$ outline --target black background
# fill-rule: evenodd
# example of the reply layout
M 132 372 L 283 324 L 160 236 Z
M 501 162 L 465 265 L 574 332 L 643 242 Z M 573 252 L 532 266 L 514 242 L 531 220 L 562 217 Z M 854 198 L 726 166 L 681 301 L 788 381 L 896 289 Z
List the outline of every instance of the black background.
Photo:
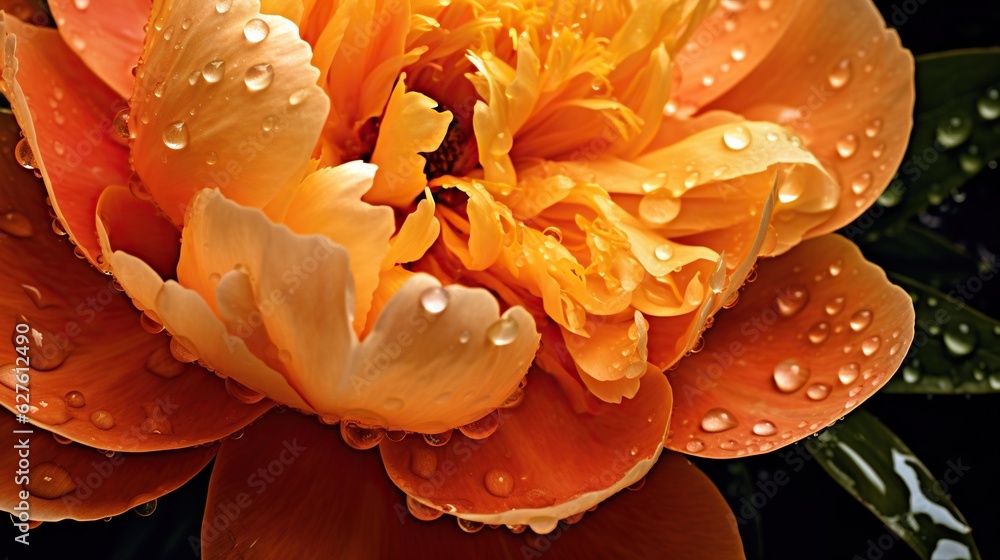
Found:
M 754 482 L 768 479 L 778 470 L 784 470 L 791 478 L 743 529 L 748 558 L 878 560 L 913 559 L 918 556 L 899 540 L 887 551 L 873 552 L 872 543 L 889 531 L 812 461 L 796 473 L 785 458 L 791 447 L 775 453 L 746 460 L 735 466 L 730 462 L 701 461 L 697 463 L 715 480 L 737 510 L 744 505 L 733 481 Z M 1000 484 L 997 471 L 1000 464 L 1000 444 L 996 435 L 1000 419 L 1000 395 L 934 397 L 884 394 L 876 395 L 864 405 L 905 441 L 936 477 L 942 476 L 951 462 L 959 461 L 971 470 L 949 489 L 952 499 L 970 524 L 984 559 L 1000 558 Z M 156 513 L 144 518 L 130 512 L 105 522 L 80 523 L 72 521 L 45 524 L 32 531 L 31 558 L 125 558 L 178 559 L 195 557 L 186 536 L 198 534 L 209 477 L 208 469 L 179 490 L 160 499 Z M 915 55 L 960 48 L 1000 45 L 1000 10 L 991 2 L 972 0 L 875 0 L 889 24 L 898 29 L 904 43 Z M 966 186 L 967 197 L 961 204 L 953 202 L 944 210 L 942 232 L 974 249 L 1000 253 L 1000 234 L 997 227 L 1000 193 L 996 188 L 1000 171 L 987 169 Z M 970 304 L 995 317 L 1000 316 L 998 286 L 992 286 Z M 0 553 L 20 559 L 24 550 L 12 550 L 13 527 L 3 524 Z M 664 550 L 663 558 L 677 558 Z

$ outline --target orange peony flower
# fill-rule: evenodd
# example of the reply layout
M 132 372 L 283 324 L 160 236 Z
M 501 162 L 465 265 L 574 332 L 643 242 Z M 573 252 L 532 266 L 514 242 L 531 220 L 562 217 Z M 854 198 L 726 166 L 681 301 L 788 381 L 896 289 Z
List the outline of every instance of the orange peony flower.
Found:
M 765 453 L 807 437 L 849 412 L 889 381 L 913 339 L 911 299 L 835 231 L 860 216 L 881 194 L 901 159 L 912 123 L 913 60 L 867 0 L 659 0 L 639 1 L 423 0 L 153 0 L 49 0 L 58 30 L 35 26 L 22 1 L 4 0 L 2 86 L 20 126 L 5 120 L 1 139 L 46 185 L 49 218 L 31 175 L 6 162 L 4 230 L 2 303 L 16 347 L 4 348 L 1 402 L 55 437 L 32 436 L 30 481 L 0 484 L 3 508 L 32 521 L 102 518 L 157 499 L 216 459 L 202 534 L 191 543 L 209 557 L 404 557 L 424 543 L 445 556 L 533 557 L 551 548 L 560 557 L 643 557 L 668 549 L 687 559 L 743 557 L 735 520 L 710 482 L 678 453 L 724 459 Z M 489 524 L 510 527 L 465 538 L 450 525 L 412 523 L 406 513 L 424 521 L 450 514 L 467 533 Z M 567 527 L 625 487 L 639 488 L 608 501 L 579 530 Z M 18 351 L 31 362 L 29 393 L 17 359 Z M 382 472 L 407 496 L 403 507 Z M 16 471 L 16 457 L 3 454 L 3 468 Z

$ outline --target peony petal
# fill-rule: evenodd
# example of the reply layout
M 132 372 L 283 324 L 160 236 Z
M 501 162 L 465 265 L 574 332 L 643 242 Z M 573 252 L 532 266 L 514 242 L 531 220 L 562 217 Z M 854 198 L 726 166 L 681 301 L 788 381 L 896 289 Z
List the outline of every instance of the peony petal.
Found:
M 452 118 L 452 112 L 444 110 L 439 112 L 437 102 L 418 92 L 406 92 L 405 74 L 399 79 L 385 108 L 371 162 L 379 167 L 371 189 L 365 196 L 365 200 L 374 204 L 387 204 L 405 208 L 427 187 L 427 179 L 423 171 L 427 162 L 421 154 L 437 151 L 448 131 Z
M 425 192 L 425 197 L 417 203 L 416 209 L 406 217 L 397 234 L 391 239 L 390 248 L 383 262 L 383 267 L 390 266 L 400 263 L 414 262 L 422 258 L 438 238 L 441 229 L 439 220 L 435 216 L 435 202 L 428 188 Z
M 145 451 L 178 448 L 213 441 L 232 433 L 263 413 L 267 405 L 247 406 L 228 399 L 222 382 L 196 367 L 178 363 L 170 355 L 167 338 L 150 334 L 140 327 L 139 315 L 127 299 L 119 294 L 112 279 L 93 270 L 86 262 L 73 258 L 71 245 L 51 232 L 42 186 L 29 171 L 18 168 L 12 158 L 1 158 L 0 196 L 7 205 L 1 224 L 6 236 L 0 254 L 5 278 L 0 284 L 0 329 L 12 336 L 0 349 L 1 403 L 12 411 L 18 403 L 14 365 L 17 361 L 15 326 L 23 321 L 37 331 L 29 335 L 31 422 L 57 434 L 91 446 L 114 451 Z M 0 150 L 9 154 L 18 139 L 16 123 L 9 118 L 0 121 Z
M 114 186 L 106 188 L 99 200 L 97 209 L 103 228 L 107 235 L 109 244 L 116 249 L 136 256 L 148 263 L 161 277 L 171 277 L 175 275 L 179 257 L 180 243 L 180 234 L 174 226 L 162 216 L 152 204 L 137 199 L 125 187 Z
M 885 384 L 900 364 L 913 337 L 914 311 L 907 292 L 889 283 L 881 269 L 864 260 L 858 248 L 842 237 L 830 235 L 805 242 L 781 257 L 759 261 L 758 281 L 746 287 L 737 306 L 716 316 L 714 327 L 705 334 L 705 348 L 681 361 L 678 368 L 667 373 L 675 393 L 675 419 L 668 448 L 700 456 L 724 458 L 757 454 L 784 446 L 814 433 L 850 411 Z
M 206 3 L 198 0 L 156 0 L 131 105 L 132 164 L 156 202 L 174 224 L 181 224 L 190 198 L 202 188 L 220 188 L 230 198 L 248 206 L 263 206 L 308 159 L 319 137 L 330 103 L 316 83 L 319 71 L 310 65 L 311 52 L 308 44 L 299 39 L 297 27 L 282 17 L 260 14 L 258 1 Z
M 770 0 L 763 2 L 739 2 L 723 3 L 700 23 L 676 58 L 682 77 L 680 85 L 672 94 L 673 108 L 681 115 L 705 106 L 737 85 L 761 63 L 784 39 L 785 32 L 789 28 L 802 4 L 801 0 Z
M 29 439 L 31 465 L 27 475 L 29 483 L 23 487 L 13 476 L 4 478 L 0 486 L 0 509 L 11 513 L 13 518 L 23 510 L 21 492 L 29 488 L 28 511 L 31 521 L 56 521 L 66 519 L 89 521 L 120 514 L 175 490 L 193 477 L 211 461 L 220 447 L 213 446 L 147 453 L 105 455 L 100 451 L 73 443 L 61 443 L 40 429 L 26 435 L 20 431 L 30 427 L 17 424 L 13 415 L 0 412 L 0 428 L 6 434 L 12 434 L 11 441 Z M 0 466 L 11 474 L 18 471 L 18 452 L 10 449 L 0 460 Z
M 365 340 L 360 344 L 350 323 L 354 305 L 347 250 L 322 236 L 302 236 L 269 221 L 260 211 L 240 207 L 211 191 L 206 191 L 192 204 L 192 216 L 186 229 L 178 275 L 182 285 L 194 287 L 227 324 L 232 337 L 244 338 L 257 357 L 283 373 L 312 411 L 390 428 L 434 433 L 475 421 L 500 406 L 517 386 L 533 358 L 539 340 L 531 317 L 523 308 L 511 308 L 501 316 L 496 299 L 485 290 L 452 286 L 442 289 L 435 279 L 423 274 L 411 277 L 385 305 Z M 222 370 L 235 378 L 243 372 Z M 254 379 L 248 386 L 261 390 Z M 169 327 L 171 319 L 160 312 Z
M 812 227 L 807 235 L 814 236 L 833 231 L 851 222 L 875 201 L 889 182 L 902 159 L 911 127 L 914 102 L 913 57 L 901 46 L 897 33 L 887 28 L 871 0 L 824 0 L 803 3 L 780 43 L 753 72 L 711 106 L 740 113 L 753 120 L 770 120 L 796 130 L 804 139 L 808 147 L 838 179 L 842 196 L 835 213 L 823 222 Z
M 386 469 L 395 484 L 419 502 L 469 520 L 493 524 L 530 524 L 540 531 L 559 520 L 585 511 L 642 478 L 659 457 L 671 410 L 671 389 L 663 376 L 651 374 L 642 378 L 642 388 L 634 398 L 619 404 L 600 404 L 592 414 L 575 414 L 554 378 L 540 371 L 531 375 L 521 404 L 517 408 L 501 411 L 499 428 L 485 440 L 473 440 L 456 432 L 445 446 L 431 448 L 421 438 L 408 438 L 398 443 L 383 441 L 380 446 Z
M 53 208 L 60 221 L 59 228 L 67 232 L 90 262 L 97 264 L 100 248 L 95 235 L 95 211 L 98 200 L 105 187 L 111 184 L 126 185 L 130 174 L 127 150 L 113 128 L 113 119 L 118 111 L 127 107 L 127 103 L 76 60 L 76 56 L 54 29 L 32 27 L 5 15 L 0 17 L 0 37 L 3 41 L 3 92 L 9 100 L 49 192 Z
M 131 94 L 135 79 L 131 71 L 139 62 L 145 33 L 143 27 L 149 19 L 150 9 L 150 0 L 89 1 L 69 0 L 53 0 L 48 4 L 63 39 L 77 54 L 90 69 L 122 97 L 127 97 Z
M 505 529 L 483 530 L 473 536 L 461 532 L 450 517 L 431 522 L 421 522 L 409 515 L 404 500 L 391 484 L 374 454 L 354 451 L 343 444 L 337 431 L 298 414 L 271 414 L 249 428 L 244 438 L 224 441 L 214 468 L 201 536 L 203 558 L 241 557 L 251 559 L 279 556 L 369 559 L 415 557 L 430 549 L 443 558 L 491 557 L 508 559 L 546 557 L 555 560 L 643 559 L 667 553 L 689 560 L 743 559 L 742 547 L 733 515 L 712 482 L 679 454 L 665 454 L 650 473 L 642 490 L 613 496 L 576 526 L 562 524 L 549 536 L 537 536 L 528 531 L 518 536 Z
M 355 161 L 333 168 L 325 168 L 307 176 L 297 189 L 285 213 L 284 222 L 292 231 L 302 235 L 321 234 L 346 250 L 350 258 L 350 270 L 353 276 L 355 303 L 354 315 L 355 329 L 359 332 L 363 330 L 383 261 L 389 249 L 389 241 L 395 229 L 394 211 L 388 206 L 374 206 L 361 199 L 373 186 L 373 177 L 377 184 L 378 174 L 374 165 Z

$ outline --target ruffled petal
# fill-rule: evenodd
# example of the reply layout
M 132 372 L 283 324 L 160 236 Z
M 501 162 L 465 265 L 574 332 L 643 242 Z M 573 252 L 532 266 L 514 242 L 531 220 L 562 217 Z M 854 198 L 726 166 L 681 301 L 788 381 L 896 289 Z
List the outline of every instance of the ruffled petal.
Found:
M 807 241 L 781 257 L 759 261 L 757 281 L 745 288 L 736 307 L 716 315 L 714 327 L 706 332 L 704 349 L 684 359 L 668 376 L 676 396 L 672 434 L 666 445 L 671 449 L 700 456 L 722 458 L 752 455 L 782 447 L 812 434 L 846 414 L 884 385 L 900 365 L 913 338 L 914 312 L 908 293 L 889 283 L 881 269 L 864 260 L 859 250 L 845 238 L 830 235 Z
M 96 264 L 101 251 L 95 234 L 95 212 L 98 200 L 105 187 L 112 184 L 126 185 L 130 174 L 127 149 L 113 128 L 113 119 L 118 111 L 127 107 L 126 102 L 79 62 L 55 29 L 32 27 L 5 15 L 0 23 L 0 37 L 3 41 L 3 92 L 9 100 L 20 125 L 35 168 L 40 171 L 50 195 L 53 209 L 59 220 L 58 229 L 66 232 L 89 261 Z
M 139 315 L 111 278 L 97 273 L 86 262 L 72 257 L 72 248 L 64 239 L 50 232 L 44 190 L 28 171 L 18 168 L 12 158 L 0 158 L 2 178 L 0 193 L 7 206 L 0 224 L 7 236 L 0 253 L 5 279 L 0 284 L 0 315 L 5 319 L 1 326 L 13 342 L 0 348 L 0 384 L 0 403 L 13 411 L 19 402 L 16 392 L 18 357 L 31 361 L 29 417 L 33 423 L 57 434 L 96 448 L 118 451 L 144 451 L 179 448 L 217 440 L 241 428 L 265 411 L 268 405 L 247 406 L 229 399 L 222 381 L 193 366 L 172 359 L 165 336 L 153 336 L 140 327 Z M 10 118 L 2 120 L 0 149 L 9 154 L 18 138 L 16 124 Z M 14 346 L 25 347 L 15 331 L 17 324 L 30 325 L 26 350 L 20 352 Z
M 663 376 L 654 374 L 643 376 L 641 389 L 634 398 L 619 404 L 600 404 L 589 414 L 575 414 L 555 379 L 541 371 L 530 375 L 521 405 L 501 412 L 497 431 L 485 440 L 474 440 L 456 433 L 445 446 L 432 447 L 419 438 L 407 438 L 400 442 L 382 441 L 380 447 L 387 471 L 397 486 L 418 502 L 468 520 L 492 524 L 529 524 L 539 532 L 549 532 L 560 519 L 581 513 L 644 477 L 660 455 L 671 412 L 671 389 Z
M 175 224 L 182 224 L 190 197 L 203 188 L 219 188 L 230 198 L 248 206 L 263 206 L 311 156 L 329 108 L 329 100 L 316 83 L 319 71 L 310 65 L 311 51 L 308 44 L 299 39 L 297 27 L 282 17 L 260 14 L 258 1 L 206 3 L 199 0 L 156 0 L 132 99 L 129 121 L 133 166 L 156 203 Z
M 180 250 L 180 232 L 167 220 L 158 211 L 152 204 L 137 199 L 126 187 L 112 186 L 104 190 L 99 200 L 97 211 L 109 244 L 116 249 L 134 255 L 148 263 L 160 276 L 169 278 L 175 276 Z
M 0 429 L 11 437 L 15 449 L 9 449 L 0 460 L 0 466 L 13 476 L 4 477 L 0 487 L 0 508 L 16 517 L 23 511 L 35 522 L 69 519 L 90 521 L 120 514 L 175 490 L 193 477 L 209 463 L 219 450 L 219 446 L 213 446 L 146 453 L 105 455 L 100 451 L 73 443 L 61 443 L 51 435 L 40 430 L 29 433 L 18 432 L 31 427 L 17 424 L 13 415 L 0 412 Z M 18 443 L 27 441 L 30 458 L 30 467 L 22 480 L 13 473 L 19 472 Z M 27 492 L 28 500 L 23 500 L 21 492 Z M 15 522 L 27 522 L 26 517 Z
M 437 239 L 441 229 L 439 220 L 435 216 L 435 202 L 429 190 L 425 190 L 426 197 L 418 202 L 414 211 L 406 217 L 398 233 L 390 240 L 390 248 L 383 262 L 383 267 L 401 263 L 409 263 L 419 260 L 430 248 Z
M 773 121 L 793 129 L 802 136 L 808 148 L 838 180 L 842 198 L 833 214 L 807 232 L 810 237 L 833 231 L 851 222 L 878 198 L 896 171 L 905 151 L 912 124 L 914 100 L 914 62 L 910 53 L 902 47 L 895 31 L 887 28 L 871 0 L 824 0 L 803 2 L 793 21 L 779 43 L 751 74 L 710 106 L 743 114 L 748 119 Z
M 249 428 L 244 438 L 224 442 L 214 468 L 201 535 L 202 557 L 210 558 L 241 556 L 248 559 L 275 556 L 349 558 L 361 560 L 411 557 L 430 550 L 442 558 L 542 558 L 561 560 L 642 559 L 670 553 L 686 560 L 742 559 L 743 555 L 735 518 L 710 480 L 681 456 L 666 453 L 650 473 L 642 490 L 613 496 L 577 525 L 560 524 L 553 533 L 541 537 L 528 532 L 516 535 L 505 529 L 485 529 L 473 535 L 461 532 L 450 517 L 431 522 L 418 521 L 407 513 L 407 506 L 384 473 L 375 454 L 353 451 L 343 444 L 337 431 L 298 414 L 271 414 Z M 434 480 L 447 478 L 442 469 Z
M 138 0 L 81 2 L 73 0 L 53 0 L 48 4 L 62 37 L 91 70 L 122 97 L 130 97 L 135 79 L 131 71 L 138 63 L 142 50 L 144 35 L 143 27 L 149 20 L 150 0 Z
M 196 289 L 228 327 L 231 338 L 240 337 L 258 358 L 284 375 L 313 411 L 367 424 L 433 433 L 477 420 L 501 405 L 517 386 L 533 358 L 539 340 L 531 317 L 523 308 L 511 308 L 502 314 L 494 297 L 484 290 L 453 286 L 443 287 L 429 275 L 418 275 L 409 279 L 386 303 L 366 338 L 360 343 L 352 327 L 353 287 L 348 252 L 322 235 L 302 236 L 269 221 L 260 211 L 241 207 L 207 190 L 193 204 L 177 274 L 182 285 Z M 242 372 L 222 370 L 242 382 Z

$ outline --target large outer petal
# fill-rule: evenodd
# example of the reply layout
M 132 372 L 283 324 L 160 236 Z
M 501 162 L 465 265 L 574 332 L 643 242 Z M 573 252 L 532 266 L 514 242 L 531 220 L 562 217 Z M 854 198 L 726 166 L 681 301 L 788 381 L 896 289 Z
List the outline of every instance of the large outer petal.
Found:
M 413 498 L 429 506 L 466 519 L 493 524 L 530 524 L 539 527 L 587 510 L 642 478 L 659 458 L 670 417 L 671 393 L 669 383 L 654 370 L 642 378 L 642 386 L 635 397 L 620 404 L 600 404 L 589 414 L 576 414 L 554 378 L 540 371 L 530 376 L 523 401 L 519 407 L 501 413 L 498 430 L 488 439 L 477 441 L 456 433 L 446 445 L 434 449 L 418 438 L 408 438 L 398 443 L 384 440 L 380 447 L 387 472 L 396 484 Z M 506 492 L 496 493 L 489 485 L 497 472 L 502 472 L 508 482 L 513 481 Z
M 71 245 L 50 230 L 42 187 L 29 171 L 17 167 L 12 157 L 0 159 L 0 198 L 6 202 L 3 224 L 5 232 L 0 250 L 3 280 L 0 284 L 0 332 L 13 334 L 19 315 L 42 334 L 42 346 L 33 338 L 30 404 L 38 408 L 29 414 L 34 424 L 89 446 L 116 451 L 144 451 L 184 447 L 217 440 L 241 428 L 267 410 L 267 403 L 249 406 L 229 398 L 221 380 L 192 365 L 178 363 L 171 357 L 166 337 L 149 334 L 140 327 L 139 315 L 127 299 L 117 292 L 110 277 L 99 274 L 84 261 L 73 258 Z M 0 348 L 0 379 L 5 387 L 0 390 L 0 402 L 11 411 L 16 406 L 12 370 L 5 365 L 15 363 L 15 350 L 10 337 Z M 13 118 L 0 120 L 0 150 L 10 154 L 18 137 Z M 106 411 L 114 418 L 114 427 L 99 430 L 89 418 L 98 411 Z M 65 395 L 71 391 L 82 392 L 86 404 L 79 407 L 68 406 Z
M 128 97 L 132 91 L 134 80 L 132 70 L 138 63 L 142 50 L 144 34 L 143 26 L 147 23 L 150 11 L 150 0 L 101 0 L 82 2 L 75 0 L 51 0 L 49 6 L 64 41 L 74 49 L 77 54 L 91 70 L 122 97 Z
M 320 71 L 310 65 L 311 47 L 298 37 L 298 29 L 283 17 L 259 14 L 259 2 L 204 2 L 200 0 L 156 0 L 131 103 L 132 164 L 159 206 L 176 225 L 182 223 L 190 197 L 203 188 L 220 188 L 231 198 L 249 206 L 263 206 L 311 156 L 329 108 L 329 99 L 315 83 Z
M 781 42 L 755 70 L 727 94 L 710 106 L 740 113 L 752 120 L 770 120 L 796 130 L 804 139 L 807 146 L 839 180 L 842 196 L 836 212 L 824 222 L 812 228 L 809 237 L 833 231 L 849 223 L 875 201 L 893 176 L 904 154 L 912 124 L 914 98 L 913 57 L 901 45 L 896 31 L 887 29 L 871 0 L 810 0 L 803 3 Z
M 913 337 L 914 313 L 908 293 L 889 283 L 882 269 L 864 260 L 858 248 L 842 237 L 830 235 L 805 242 L 781 257 L 759 261 L 757 281 L 745 288 L 736 307 L 717 315 L 714 327 L 705 333 L 704 349 L 686 358 L 668 376 L 675 392 L 674 420 L 668 448 L 700 456 L 724 458 L 758 454 L 787 445 L 812 434 L 850 411 L 881 388 L 898 368 Z M 809 376 L 802 383 L 792 383 L 804 373 Z M 719 417 L 724 410 L 729 419 Z
M 30 495 L 27 503 L 31 521 L 55 521 L 65 519 L 88 521 L 116 515 L 175 490 L 193 477 L 212 460 L 219 448 L 214 446 L 148 453 L 117 453 L 109 457 L 96 450 L 74 443 L 60 444 L 47 432 L 35 429 L 33 434 L 14 433 L 30 427 L 17 424 L 13 416 L 3 411 L 0 415 L 0 429 L 14 446 L 22 439 L 29 439 L 30 457 L 29 484 L 39 495 Z M 0 468 L 11 474 L 0 481 L 0 510 L 20 514 L 22 485 L 13 478 L 18 469 L 18 451 L 9 447 L 0 459 Z M 51 477 L 54 482 L 47 484 L 42 477 Z
M 743 555 L 734 517 L 709 479 L 677 454 L 666 454 L 650 473 L 642 491 L 614 496 L 577 525 L 561 524 L 551 535 L 512 534 L 504 528 L 468 535 L 461 532 L 450 517 L 427 523 L 409 516 L 402 496 L 393 488 L 374 453 L 354 452 L 341 442 L 338 432 L 297 414 L 272 414 L 248 429 L 245 438 L 224 442 L 214 469 L 202 531 L 202 555 L 209 560 L 238 556 L 248 560 L 273 557 L 379 559 L 385 558 L 422 559 L 430 553 L 439 558 L 492 558 L 510 560 L 542 557 L 557 560 L 636 560 L 667 555 L 688 560 L 741 559 Z
M 125 101 L 80 63 L 74 54 L 55 30 L 30 26 L 4 15 L 0 26 L 3 54 L 3 92 L 9 100 L 25 137 L 29 143 L 52 199 L 53 208 L 61 220 L 64 229 L 92 263 L 96 263 L 101 250 L 95 235 L 95 211 L 100 193 L 110 184 L 126 184 L 129 176 L 128 152 L 113 130 L 113 119 L 118 111 L 127 107 Z

